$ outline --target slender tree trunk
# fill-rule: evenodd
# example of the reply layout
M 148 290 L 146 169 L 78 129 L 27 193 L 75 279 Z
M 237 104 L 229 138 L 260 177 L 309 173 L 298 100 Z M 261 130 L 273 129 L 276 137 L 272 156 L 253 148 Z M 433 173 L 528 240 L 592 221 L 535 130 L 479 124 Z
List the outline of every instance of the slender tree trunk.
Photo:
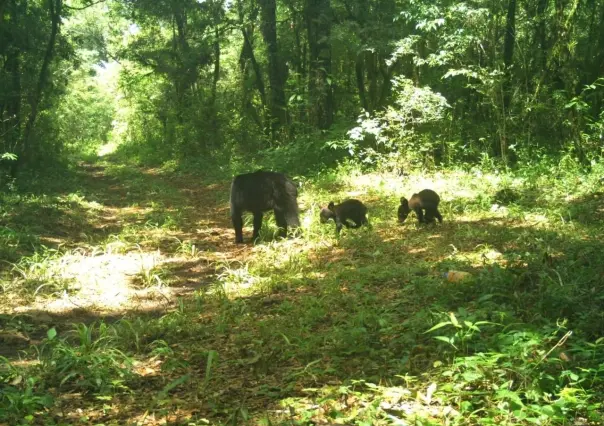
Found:
M 255 55 L 250 34 L 253 28 L 246 22 L 242 0 L 238 0 L 237 5 L 240 28 L 244 41 L 240 58 L 240 62 L 242 71 L 246 70 L 246 62 L 249 59 L 255 74 L 255 84 L 259 93 L 262 106 L 262 116 L 264 116 L 267 108 L 267 100 L 264 82 L 260 66 L 257 61 Z M 256 110 L 247 96 L 247 92 L 245 92 L 244 98 L 250 114 L 256 123 L 266 132 L 267 126 L 263 124 Z M 250 12 L 250 21 L 255 21 L 257 14 L 257 7 Z M 244 77 L 248 74 L 245 72 Z M 244 91 L 248 88 L 244 87 Z M 251 29 L 248 31 L 248 26 Z
M 330 35 L 332 22 L 330 0 L 306 0 L 305 10 L 310 58 L 309 79 L 309 96 L 317 127 L 324 129 L 329 128 L 333 122 L 333 92 L 330 79 L 331 71 L 331 48 Z
M 260 66 L 257 61 L 255 57 L 254 50 L 247 32 L 244 27 L 241 29 L 244 39 L 244 45 L 245 55 L 250 61 L 256 77 L 255 81 L 259 92 L 263 108 L 266 108 L 267 104 L 266 92 L 262 74 Z
M 179 124 L 183 124 L 185 120 L 185 116 L 192 107 L 192 89 L 197 78 L 197 67 L 194 65 L 195 61 L 192 57 L 191 50 L 187 39 L 188 27 L 188 20 L 186 11 L 179 2 L 174 2 L 173 16 L 176 27 L 176 40 L 173 41 L 174 53 L 178 59 L 179 74 L 173 77 L 176 85 L 177 95 L 177 117 Z
M 295 36 L 296 55 L 292 59 L 295 66 L 296 71 L 301 79 L 305 75 L 305 69 L 304 62 L 305 52 L 304 52 L 301 40 L 300 29 L 301 26 L 299 22 L 300 20 L 298 13 L 292 8 L 291 12 L 294 17 L 293 25 L 293 29 Z
M 214 30 L 214 66 L 212 80 L 211 93 L 209 103 L 209 119 L 212 125 L 211 128 L 212 136 L 206 139 L 205 145 L 206 149 L 210 145 L 216 148 L 219 135 L 218 109 L 216 105 L 217 93 L 217 88 L 220 75 L 220 57 L 221 53 L 220 48 L 220 37 L 218 25 L 215 25 Z
M 598 6 L 600 11 L 599 18 L 600 25 L 599 26 L 599 36 L 597 39 L 594 34 L 593 42 L 591 39 L 590 41 L 590 45 L 595 44 L 593 52 L 599 52 L 594 54 L 590 65 L 591 77 L 589 83 L 604 75 L 604 2 L 596 1 L 594 8 Z M 601 96 L 595 98 L 592 104 L 592 110 L 595 117 L 601 110 L 604 100 Z
M 268 60 L 268 73 L 270 88 L 269 104 L 271 119 L 271 129 L 274 138 L 274 133 L 278 128 L 287 123 L 287 115 L 284 85 L 286 80 L 286 68 L 280 56 L 277 42 L 276 19 L 276 0 L 260 0 L 259 3 L 261 7 L 261 19 L 262 23 L 261 28 L 264 40 L 267 46 Z
M 295 53 L 291 59 L 296 73 L 297 93 L 303 96 L 305 92 L 306 64 L 306 44 L 303 44 L 301 38 L 301 29 L 304 26 L 299 23 L 303 21 L 293 5 L 289 4 L 290 12 L 293 18 L 292 26 L 292 30 L 294 33 L 295 49 Z M 298 119 L 303 122 L 305 119 L 305 113 L 306 111 L 302 103 L 297 103 L 298 106 L 296 114 Z
M 537 37 L 539 45 L 539 48 L 537 52 L 538 61 L 537 62 L 541 68 L 542 73 L 547 73 L 547 45 L 546 22 L 546 15 L 545 15 L 547 8 L 548 0 L 538 0 L 537 7 Z
M 500 139 L 500 154 L 505 163 L 507 160 L 507 139 L 506 124 L 509 108 L 511 102 L 512 86 L 512 70 L 515 39 L 516 0 L 509 0 L 506 21 L 506 28 L 504 42 L 503 61 L 504 59 L 504 76 L 502 88 L 503 108 L 502 120 L 503 124 L 502 133 Z
M 4 133 L 6 142 L 5 147 L 8 151 L 13 152 L 17 151 L 19 141 L 21 136 L 21 82 L 20 51 L 14 46 L 11 50 L 6 62 L 6 70 L 10 73 L 11 77 L 10 91 L 8 97 L 5 109 L 8 116 L 4 117 L 0 116 L 0 119 L 5 119 L 5 129 Z
M 5 58 L 4 69 L 10 77 L 4 89 L 5 91 L 4 101 L 0 106 L 0 134 L 5 139 L 1 150 L 13 153 L 17 151 L 19 143 L 21 139 L 21 99 L 22 95 L 21 76 L 21 50 L 19 45 L 13 34 L 6 34 L 6 43 L 1 52 Z M 8 10 L 10 22 L 16 27 L 20 17 L 16 2 L 12 1 Z M 3 20 L 2 14 L 0 20 Z
M 366 111 L 370 111 L 370 108 L 368 104 L 367 99 L 365 88 L 365 83 L 364 78 L 365 68 L 364 64 L 365 60 L 365 50 L 361 50 L 357 55 L 355 66 L 355 70 L 357 87 L 362 108 Z
M 596 45 L 594 50 L 598 52 L 598 53 L 594 55 L 593 60 L 590 66 L 592 72 L 592 76 L 591 80 L 594 81 L 600 76 L 604 75 L 604 6 L 604 2 L 596 1 L 594 7 L 597 5 L 600 11 L 599 18 L 600 25 L 599 26 L 599 36 L 597 39 L 596 37 L 590 38 L 590 47 L 592 43 Z M 595 9 L 594 12 L 595 15 Z
M 212 85 L 211 98 L 210 103 L 213 109 L 217 94 L 217 87 L 219 79 L 220 73 L 220 56 L 221 54 L 220 47 L 219 30 L 217 25 L 215 28 L 214 53 L 214 65 Z
M 24 130 L 23 140 L 21 148 L 21 157 L 19 162 L 21 167 L 26 162 L 31 153 L 31 141 L 33 129 L 37 118 L 39 107 L 48 78 L 50 64 L 54 53 L 56 38 L 60 27 L 62 0 L 48 0 L 49 13 L 51 18 L 51 32 L 45 52 L 36 87 L 31 100 L 30 107 L 30 114 Z
M 504 99 L 504 107 L 507 112 L 511 99 L 511 67 L 513 64 L 513 58 L 515 42 L 515 27 L 516 5 L 516 0 L 509 0 L 506 22 L 506 29 L 504 43 L 503 57 L 506 77 Z
M 383 63 L 380 68 L 381 74 L 382 74 L 383 82 L 379 99 L 377 106 L 378 109 L 384 106 L 389 95 L 390 95 L 392 84 L 392 70 L 394 66 L 394 63 L 390 67 Z
M 374 50 L 367 52 L 366 58 L 367 78 L 369 82 L 369 98 L 370 108 L 374 111 L 377 102 L 378 82 L 377 55 L 376 51 Z
M 242 111 L 245 111 L 252 119 L 255 122 L 259 129 L 264 130 L 262 120 L 253 104 L 252 104 L 251 99 L 250 88 L 248 84 L 249 75 L 250 73 L 248 64 L 251 64 L 251 60 L 249 60 L 249 49 L 244 40 L 239 59 L 240 70 L 242 75 L 241 101 Z M 242 127 L 241 138 L 244 146 L 248 146 L 248 131 Z

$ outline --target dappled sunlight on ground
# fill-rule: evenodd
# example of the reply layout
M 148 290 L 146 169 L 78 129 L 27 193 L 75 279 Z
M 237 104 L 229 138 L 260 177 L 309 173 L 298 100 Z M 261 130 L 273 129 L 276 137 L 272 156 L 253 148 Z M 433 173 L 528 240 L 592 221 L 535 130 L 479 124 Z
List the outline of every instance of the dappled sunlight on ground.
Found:
M 74 254 L 64 256 L 50 267 L 54 272 L 54 278 L 69 281 L 69 289 L 58 293 L 58 298 L 37 297 L 34 303 L 27 306 L 4 307 L 3 311 L 8 312 L 7 308 L 13 312 L 24 313 L 31 311 L 45 311 L 52 314 L 61 314 L 74 309 L 90 310 L 105 314 L 114 313 L 123 313 L 127 310 L 149 310 L 149 305 L 164 304 L 172 295 L 173 289 L 161 287 L 161 283 L 155 281 L 154 269 L 160 267 L 163 261 L 162 256 L 155 253 L 128 253 L 126 254 L 105 254 L 94 256 Z M 137 288 L 145 285 L 150 288 Z
M 39 265 L 46 270 L 36 273 L 24 271 L 23 278 L 35 277 L 41 280 L 34 298 L 9 297 L 0 307 L 0 313 L 47 312 L 51 314 L 66 314 L 79 311 L 94 312 L 101 316 L 146 311 L 164 311 L 172 307 L 178 298 L 208 284 L 216 272 L 216 264 L 230 262 L 253 249 L 250 245 L 238 246 L 234 244 L 227 204 L 217 206 L 217 197 L 223 197 L 228 188 L 228 183 L 201 184 L 189 178 L 177 177 L 166 178 L 166 173 L 159 169 L 127 170 L 134 179 L 145 176 L 144 185 L 152 189 L 147 193 L 130 189 L 129 181 L 111 175 L 103 166 L 83 163 L 81 171 L 83 195 L 58 197 L 77 207 L 75 221 L 60 220 L 66 226 L 54 227 L 45 218 L 40 224 L 41 240 L 49 245 L 71 249 L 64 255 Z M 169 195 L 183 194 L 177 198 Z M 160 226 L 163 221 L 169 226 Z M 53 286 L 46 284 L 49 279 Z
M 89 423 L 122 424 L 217 424 L 221 421 L 275 424 L 375 424 L 377 413 L 383 424 L 401 424 L 415 417 L 439 424 L 462 422 L 458 401 L 447 397 L 461 380 L 453 367 L 439 376 L 441 366 L 468 354 L 450 348 L 477 341 L 470 333 L 455 341 L 469 321 L 486 320 L 493 326 L 496 314 L 508 315 L 512 301 L 524 302 L 523 286 L 530 287 L 539 274 L 563 282 L 554 266 L 570 255 L 558 247 L 568 244 L 579 253 L 573 262 L 593 262 L 591 246 L 580 245 L 591 237 L 575 229 L 553 230 L 560 218 L 536 211 L 492 207 L 477 182 L 461 182 L 469 176 L 460 174 L 404 177 L 373 174 L 348 177 L 332 191 L 315 192 L 311 182 L 301 197 L 301 230 L 296 238 L 274 239 L 274 221 L 269 213 L 258 242 L 251 244 L 251 219 L 246 215 L 245 244 L 235 244 L 228 206 L 229 182 L 204 182 L 194 176 L 175 175 L 164 170 L 84 165 L 81 200 L 74 203 L 79 210 L 60 228 L 52 221 L 41 223 L 45 238 L 53 247 L 44 259 L 23 257 L 20 273 L 0 264 L 15 277 L 14 287 L 30 288 L 30 294 L 1 300 L 0 313 L 26 315 L 48 325 L 30 341 L 39 344 L 51 324 L 64 333 L 68 322 L 89 324 L 104 318 L 112 344 L 132 357 L 135 379 L 100 402 L 83 393 L 57 393 L 57 418 L 74 423 L 85 417 Z M 318 206 L 328 199 L 340 200 L 350 196 L 368 204 L 371 226 L 345 230 L 336 239 L 334 223 L 319 225 Z M 440 192 L 444 224 L 419 225 L 413 213 L 402 226 L 396 222 L 398 198 L 428 187 Z M 428 331 L 434 324 L 448 320 L 453 311 L 465 321 L 445 329 L 438 343 Z M 488 393 L 492 376 L 465 382 L 463 391 Z M 458 269 L 472 274 L 468 282 L 447 282 L 442 273 Z M 5 354 L 13 358 L 30 343 L 26 335 Z M 475 177 L 495 187 L 501 177 Z M 86 352 L 87 348 L 77 350 L 76 359 Z M 17 328 L 7 337 L 18 339 Z
M 461 413 L 445 402 L 436 394 L 437 388 L 436 383 L 426 383 L 424 387 L 420 392 L 401 386 L 390 386 L 368 383 L 361 379 L 357 381 L 357 386 L 325 386 L 321 388 L 310 388 L 301 390 L 301 396 L 284 399 L 268 410 L 275 418 L 284 420 L 294 418 L 302 413 L 317 424 L 331 424 L 333 413 L 352 411 L 362 416 L 363 411 L 370 413 L 372 409 L 379 408 L 386 412 L 390 424 L 408 424 L 402 419 L 416 417 L 420 419 L 428 418 L 443 422 L 461 420 Z

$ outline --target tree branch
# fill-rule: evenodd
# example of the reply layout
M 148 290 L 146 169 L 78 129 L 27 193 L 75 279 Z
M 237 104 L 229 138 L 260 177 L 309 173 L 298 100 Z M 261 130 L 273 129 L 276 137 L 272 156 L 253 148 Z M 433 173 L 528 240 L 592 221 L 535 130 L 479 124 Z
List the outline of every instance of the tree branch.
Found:
M 67 5 L 63 5 L 64 8 L 72 10 L 84 10 L 95 5 L 105 2 L 107 0 L 100 0 L 92 2 L 91 3 L 85 6 L 80 7 L 76 7 Z

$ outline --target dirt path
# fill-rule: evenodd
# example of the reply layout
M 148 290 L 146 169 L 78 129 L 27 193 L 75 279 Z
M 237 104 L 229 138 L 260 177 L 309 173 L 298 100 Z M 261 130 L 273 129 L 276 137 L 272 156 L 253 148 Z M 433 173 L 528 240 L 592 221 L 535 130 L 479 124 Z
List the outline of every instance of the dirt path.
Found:
M 28 287 L 30 291 L 9 293 L 0 304 L 0 327 L 4 318 L 22 316 L 42 326 L 29 335 L 18 333 L 0 335 L 3 344 L 2 355 L 10 355 L 43 337 L 47 326 L 63 323 L 90 322 L 99 319 L 113 320 L 129 314 L 145 314 L 160 315 L 174 308 L 177 300 L 211 284 L 215 277 L 217 266 L 245 257 L 250 248 L 235 245 L 228 213 L 228 182 L 206 184 L 192 176 L 176 176 L 146 169 L 112 169 L 110 164 L 95 164 L 83 163 L 78 171 L 76 185 L 81 196 L 79 203 L 63 206 L 56 221 L 41 221 L 40 242 L 59 251 L 44 259 L 19 263 L 20 274 L 14 273 L 13 289 Z M 70 196 L 65 193 L 56 195 L 59 200 Z

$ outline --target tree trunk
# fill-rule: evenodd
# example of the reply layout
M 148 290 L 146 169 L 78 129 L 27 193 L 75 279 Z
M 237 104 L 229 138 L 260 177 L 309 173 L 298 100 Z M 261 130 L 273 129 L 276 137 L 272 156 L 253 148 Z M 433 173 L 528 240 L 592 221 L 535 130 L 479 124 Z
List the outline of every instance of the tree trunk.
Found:
M 19 161 L 20 167 L 26 162 L 31 153 L 31 139 L 34 126 L 37 118 L 39 107 L 48 78 L 50 64 L 54 53 L 56 38 L 60 27 L 62 0 L 48 0 L 49 13 L 51 18 L 51 31 L 39 75 L 35 90 L 31 99 L 30 106 L 30 114 L 27 122 L 25 126 L 23 140 L 21 148 L 21 156 Z
M 502 116 L 503 126 L 500 137 L 500 156 L 506 163 L 507 157 L 507 143 L 506 124 L 509 107 L 511 102 L 512 82 L 512 72 L 511 68 L 513 63 L 513 59 L 515 40 L 515 27 L 516 5 L 516 0 L 509 0 L 507 12 L 503 57 L 504 63 L 504 77 L 502 86 L 503 108 L 503 112 Z
M 370 110 L 367 99 L 365 88 L 364 73 L 365 73 L 364 64 L 365 51 L 363 50 L 357 54 L 355 66 L 355 70 L 357 87 L 362 108 L 366 111 Z
M 240 57 L 240 66 L 243 73 L 244 71 L 244 78 L 247 74 L 246 69 L 246 62 L 249 59 L 255 74 L 255 83 L 260 96 L 263 117 L 267 107 L 267 103 L 265 87 L 261 70 L 255 56 L 250 33 L 254 29 L 251 25 L 246 23 L 244 7 L 242 0 L 238 0 L 237 5 L 239 22 L 244 41 Z M 266 127 L 262 122 L 251 102 L 247 96 L 247 91 L 244 94 L 244 100 L 255 122 L 266 131 Z M 250 13 L 249 20 L 253 22 L 256 18 L 257 14 L 257 8 L 253 8 Z M 247 89 L 244 86 L 244 91 Z M 248 33 L 248 26 L 250 29 Z
M 266 108 L 267 103 L 265 87 L 260 67 L 256 59 L 250 39 L 245 28 L 241 28 L 242 33 L 244 38 L 244 54 L 250 61 L 256 77 L 256 83 L 260 96 L 263 108 Z
M 541 68 L 542 73 L 547 73 L 547 45 L 546 22 L 546 17 L 545 13 L 548 5 L 548 0 L 538 0 L 537 9 L 537 39 L 539 44 L 539 48 L 537 52 L 537 56 L 538 58 L 537 62 Z
M 210 103 L 213 109 L 217 94 L 217 85 L 219 80 L 220 70 L 220 47 L 219 30 L 217 25 L 215 28 L 214 53 L 214 65 L 212 85 L 211 96 L 211 101 Z
M 2 50 L 2 56 L 5 56 L 4 68 L 10 79 L 4 88 L 4 97 L 3 101 L 0 105 L 0 135 L 4 136 L 4 141 L 3 145 L 0 149 L 4 152 L 16 153 L 21 137 L 21 99 L 22 95 L 21 76 L 21 50 L 18 42 L 15 38 L 13 34 L 7 33 L 5 39 L 6 43 Z M 8 13 L 13 27 L 17 27 L 17 23 L 20 18 L 16 2 L 12 1 Z
M 506 77 L 505 79 L 504 108 L 507 112 L 511 99 L 511 67 L 513 63 L 513 58 L 515 42 L 515 27 L 516 5 L 516 0 L 509 0 L 506 22 L 506 29 L 504 43 L 504 48 L 503 57 Z
M 366 52 L 366 60 L 365 60 L 367 71 L 367 78 L 369 81 L 369 91 L 368 89 L 370 107 L 372 111 L 375 110 L 376 105 L 377 101 L 378 83 L 377 55 L 374 49 Z
M 5 123 L 3 133 L 5 136 L 5 149 L 10 152 L 15 152 L 20 139 L 21 127 L 21 67 L 20 52 L 18 48 L 13 47 L 9 50 L 9 54 L 5 65 L 7 70 L 11 76 L 11 82 L 9 86 L 10 90 L 4 110 L 6 111 L 6 117 L 0 117 Z
M 300 30 L 301 25 L 299 23 L 300 19 L 298 14 L 293 6 L 290 10 L 294 18 L 292 31 L 294 31 L 295 38 L 296 53 L 292 59 L 292 61 L 295 65 L 295 69 L 298 74 L 299 79 L 306 75 L 305 74 L 306 69 L 305 68 L 304 61 L 305 53 L 302 46 Z
M 330 0 L 306 0 L 305 10 L 310 58 L 309 71 L 309 94 L 311 107 L 316 125 L 323 130 L 329 128 L 333 122 L 333 92 L 330 79 L 331 71 L 331 50 L 330 35 L 332 19 L 331 14 Z
M 172 77 L 176 86 L 177 96 L 177 121 L 182 125 L 188 112 L 192 107 L 191 92 L 197 78 L 197 68 L 187 39 L 188 27 L 188 19 L 186 11 L 179 2 L 175 2 L 173 10 L 173 18 L 176 25 L 176 40 L 173 40 L 173 51 L 177 59 L 177 65 L 179 70 L 178 74 Z
M 591 82 L 596 80 L 600 76 L 604 75 L 604 5 L 599 2 L 594 2 L 594 13 L 595 15 L 596 5 L 598 5 L 600 11 L 599 18 L 600 25 L 599 26 L 599 36 L 597 39 L 594 37 L 590 37 L 590 45 L 595 44 L 593 51 L 598 52 L 597 54 L 593 55 L 593 60 L 590 66 L 592 72 L 591 77 Z
M 271 119 L 271 132 L 274 138 L 274 133 L 278 128 L 287 123 L 287 116 L 285 94 L 284 87 L 286 79 L 286 68 L 280 56 L 277 42 L 276 19 L 276 0 L 260 0 L 259 3 L 261 7 L 261 29 L 264 40 L 267 46 L 268 60 L 268 72 L 270 88 L 269 104 Z
M 288 7 L 293 18 L 291 30 L 294 32 L 295 54 L 290 58 L 294 67 L 296 75 L 296 84 L 297 94 L 303 96 L 305 92 L 306 64 L 306 44 L 301 41 L 301 28 L 303 28 L 303 20 L 294 6 L 288 2 Z M 297 108 L 296 115 L 299 121 L 305 121 L 306 111 L 301 101 L 296 103 Z
M 380 68 L 381 74 L 382 74 L 383 82 L 379 99 L 377 106 L 379 108 L 383 107 L 386 103 L 387 99 L 390 94 L 392 86 L 392 72 L 394 65 L 388 66 L 383 63 Z

